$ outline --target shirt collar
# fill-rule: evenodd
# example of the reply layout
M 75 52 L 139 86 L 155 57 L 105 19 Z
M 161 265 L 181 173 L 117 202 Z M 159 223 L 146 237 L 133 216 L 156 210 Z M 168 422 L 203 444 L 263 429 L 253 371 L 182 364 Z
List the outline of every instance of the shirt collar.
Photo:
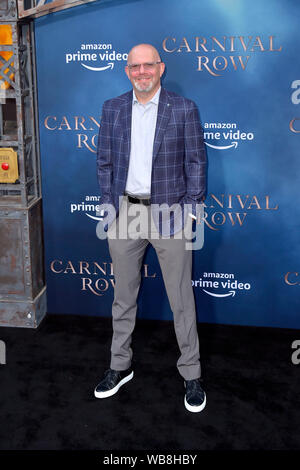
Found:
M 146 106 L 149 103 L 153 103 L 157 105 L 158 104 L 161 90 L 161 87 L 160 87 L 155 94 L 151 99 L 151 100 L 146 103 Z M 136 97 L 134 90 L 133 91 L 133 98 L 132 103 L 139 103 L 138 99 Z

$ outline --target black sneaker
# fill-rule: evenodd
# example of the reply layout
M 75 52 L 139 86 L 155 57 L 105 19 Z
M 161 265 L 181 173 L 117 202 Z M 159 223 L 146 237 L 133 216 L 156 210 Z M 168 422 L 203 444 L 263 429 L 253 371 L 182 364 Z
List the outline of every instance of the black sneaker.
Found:
M 104 373 L 104 377 L 100 383 L 99 383 L 95 389 L 94 394 L 96 398 L 104 398 L 109 397 L 117 393 L 120 387 L 129 381 L 133 378 L 133 372 L 132 367 L 128 369 L 123 371 L 119 371 L 111 369 L 109 369 Z
M 199 378 L 192 380 L 187 380 L 183 382 L 186 388 L 186 394 L 184 399 L 184 403 L 187 410 L 191 412 L 198 412 L 202 411 L 205 407 L 206 403 L 206 395 L 201 386 Z

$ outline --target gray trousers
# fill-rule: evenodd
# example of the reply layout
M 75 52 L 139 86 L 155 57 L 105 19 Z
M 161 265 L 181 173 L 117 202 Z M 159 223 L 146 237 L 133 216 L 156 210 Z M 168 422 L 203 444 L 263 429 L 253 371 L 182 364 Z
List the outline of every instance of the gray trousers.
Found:
M 111 350 L 111 359 L 110 368 L 117 370 L 125 370 L 131 366 L 133 352 L 131 346 L 132 334 L 136 323 L 137 300 L 141 279 L 141 269 L 146 247 L 150 241 L 156 252 L 160 265 L 166 290 L 174 318 L 174 326 L 177 340 L 181 355 L 177 362 L 177 367 L 180 374 L 185 380 L 191 380 L 201 376 L 200 359 L 194 296 L 191 282 L 192 268 L 192 251 L 185 249 L 185 238 L 163 238 L 157 231 L 151 218 L 151 211 L 149 206 L 143 206 L 144 221 L 148 223 L 147 230 L 141 227 L 140 233 L 136 234 L 136 226 L 129 227 L 134 218 L 128 216 L 127 207 L 140 205 L 130 204 L 125 197 L 126 202 L 122 204 L 119 216 L 108 230 L 108 241 L 110 254 L 112 259 L 115 279 L 114 299 L 112 307 L 113 331 Z M 119 232 L 120 227 L 128 229 L 130 235 L 136 239 L 124 239 L 114 238 L 114 234 Z M 191 228 L 192 220 L 189 216 L 187 223 Z

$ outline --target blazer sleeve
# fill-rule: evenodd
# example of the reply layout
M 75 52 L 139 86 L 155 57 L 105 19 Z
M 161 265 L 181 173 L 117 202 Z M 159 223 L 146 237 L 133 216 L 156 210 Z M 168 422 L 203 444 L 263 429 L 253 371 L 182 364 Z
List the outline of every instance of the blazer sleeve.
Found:
M 112 204 L 112 189 L 113 173 L 112 150 L 112 138 L 111 134 L 112 130 L 109 119 L 109 111 L 108 113 L 106 102 L 104 102 L 102 110 L 102 114 L 98 138 L 97 155 L 97 176 L 101 194 L 100 204 L 105 204 L 107 203 Z
M 186 115 L 185 128 L 185 166 L 184 164 L 186 183 L 186 194 L 184 198 L 184 202 L 192 205 L 192 214 L 197 215 L 196 205 L 204 201 L 206 194 L 206 184 L 207 160 L 204 142 L 203 130 L 200 122 L 199 113 L 195 103 L 192 102 L 192 104 Z

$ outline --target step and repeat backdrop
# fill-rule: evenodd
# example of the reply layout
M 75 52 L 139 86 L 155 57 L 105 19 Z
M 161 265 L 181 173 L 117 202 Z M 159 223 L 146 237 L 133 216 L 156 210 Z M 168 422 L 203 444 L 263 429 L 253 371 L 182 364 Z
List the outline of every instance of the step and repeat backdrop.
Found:
M 36 19 L 35 24 L 37 60 L 39 123 L 41 154 L 46 272 L 48 291 L 48 309 L 50 313 L 110 316 L 114 285 L 113 268 L 106 241 L 96 237 L 97 215 L 100 194 L 96 176 L 96 149 L 103 101 L 130 90 L 130 84 L 124 72 L 128 51 L 137 43 L 151 43 L 158 49 L 167 67 L 162 86 L 195 101 L 198 106 L 204 131 L 208 160 L 208 191 L 205 203 L 204 228 L 205 241 L 202 249 L 194 252 L 193 283 L 199 322 L 300 328 L 300 247 L 299 243 L 300 217 L 299 191 L 300 185 L 300 107 L 299 30 L 300 3 L 286 0 L 212 0 L 208 2 L 172 0 L 120 0 L 89 4 Z M 172 319 L 172 314 L 164 288 L 161 271 L 153 248 L 149 245 L 144 262 L 139 300 L 139 318 Z

